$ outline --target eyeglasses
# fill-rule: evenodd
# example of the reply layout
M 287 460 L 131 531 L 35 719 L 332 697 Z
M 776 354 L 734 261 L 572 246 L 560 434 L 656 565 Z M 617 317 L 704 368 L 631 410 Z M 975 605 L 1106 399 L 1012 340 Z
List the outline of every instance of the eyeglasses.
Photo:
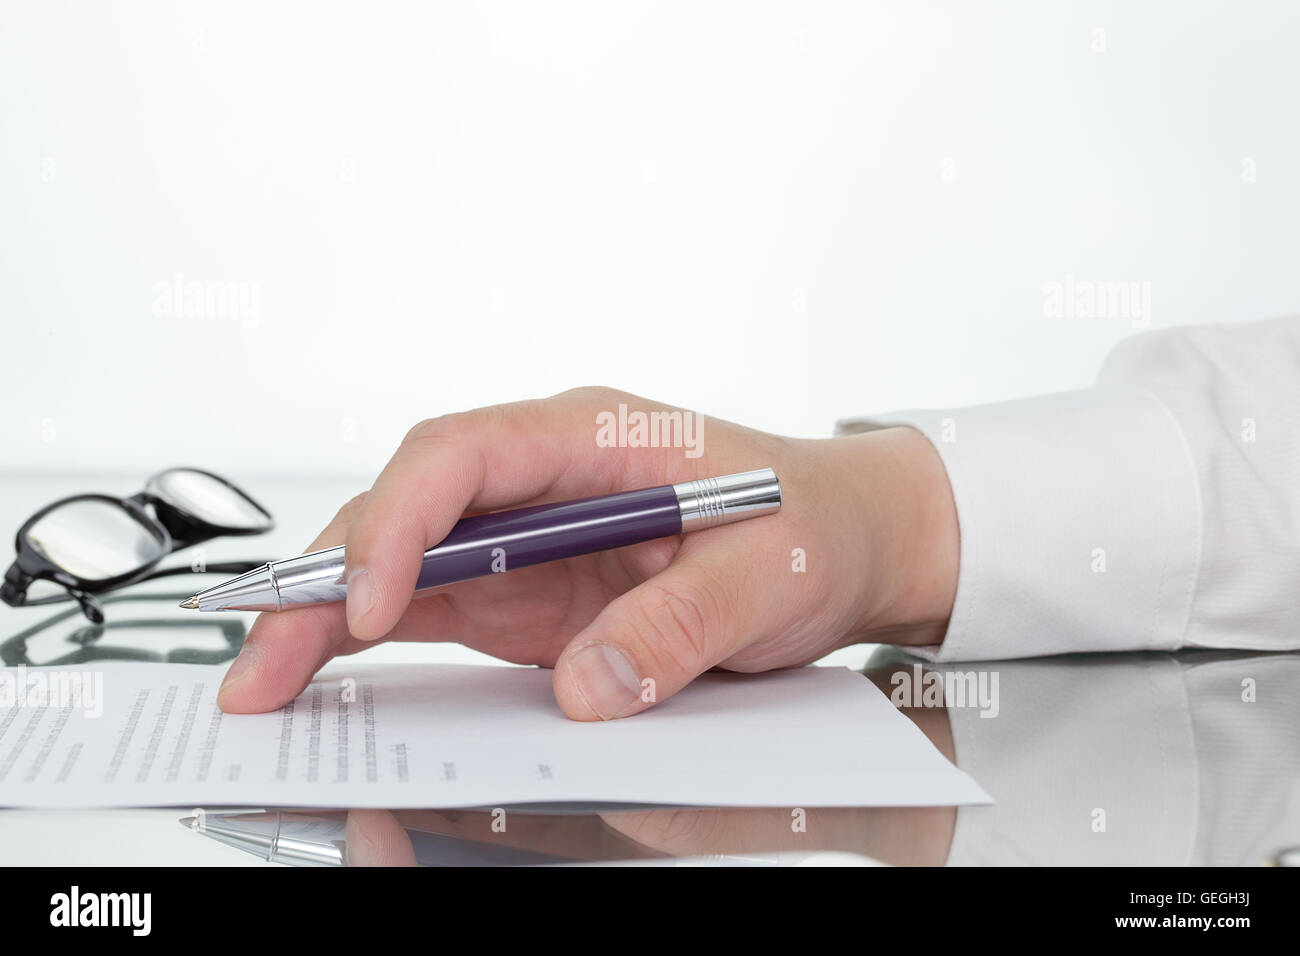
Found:
M 78 601 L 85 616 L 96 624 L 104 621 L 103 610 L 95 596 L 136 582 L 198 571 L 231 574 L 243 573 L 262 565 L 264 561 L 232 562 L 155 570 L 158 563 L 170 554 L 217 537 L 262 534 L 275 525 L 269 512 L 234 484 L 214 474 L 194 468 L 172 468 L 153 475 L 141 492 L 126 498 L 87 493 L 62 499 L 39 510 L 23 524 L 16 535 L 17 556 L 0 585 L 0 600 L 13 607 L 49 604 L 70 599 Z M 33 599 L 27 591 L 38 580 L 60 586 L 64 591 Z

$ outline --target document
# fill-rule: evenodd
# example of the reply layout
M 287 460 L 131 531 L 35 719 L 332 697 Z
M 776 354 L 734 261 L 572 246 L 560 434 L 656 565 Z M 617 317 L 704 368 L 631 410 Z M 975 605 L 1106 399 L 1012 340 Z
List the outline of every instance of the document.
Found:
M 258 715 L 225 715 L 215 704 L 224 666 L 109 661 L 87 669 L 0 667 L 0 805 L 25 807 L 260 806 L 431 808 L 574 802 L 725 806 L 897 806 L 990 803 L 980 785 L 945 759 L 866 677 L 843 668 L 815 667 L 753 675 L 710 673 L 638 717 L 582 724 L 564 718 L 553 698 L 551 671 L 503 666 L 370 664 L 350 658 L 332 662 L 297 699 L 276 712 Z

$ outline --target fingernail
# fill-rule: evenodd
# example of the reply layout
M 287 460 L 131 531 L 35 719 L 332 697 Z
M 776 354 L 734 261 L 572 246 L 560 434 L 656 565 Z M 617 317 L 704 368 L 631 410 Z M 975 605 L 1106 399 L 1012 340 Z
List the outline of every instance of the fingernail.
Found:
M 252 665 L 257 654 L 256 646 L 246 640 L 236 658 L 230 667 L 218 691 L 218 697 L 227 689 L 246 677 L 252 671 Z
M 363 568 L 353 568 L 346 577 L 346 612 L 348 621 L 351 628 L 355 627 L 372 608 L 372 580 L 368 571 Z
M 641 687 L 636 671 L 624 655 L 609 644 L 592 644 L 580 650 L 569 659 L 569 667 L 579 693 L 593 713 L 602 719 L 611 719 L 624 713 L 639 699 Z

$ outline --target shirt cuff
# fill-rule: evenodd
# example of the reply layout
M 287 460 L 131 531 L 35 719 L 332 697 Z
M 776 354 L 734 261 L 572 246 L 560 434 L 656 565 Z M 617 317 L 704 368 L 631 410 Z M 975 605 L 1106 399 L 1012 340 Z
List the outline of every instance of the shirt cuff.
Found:
M 960 530 L 960 568 L 955 603 L 946 635 L 940 646 L 910 649 L 933 661 L 1014 658 L 1084 651 L 1165 650 L 1182 646 L 1199 565 L 1202 515 L 1197 473 L 1183 433 L 1171 412 L 1154 394 L 1139 386 L 1115 385 L 953 410 L 911 410 L 838 423 L 840 434 L 899 425 L 915 427 L 931 440 L 944 462 L 953 491 Z
M 1206 779 L 1193 727 L 1192 711 L 1179 660 L 1166 655 L 1125 655 L 1095 658 L 1087 667 L 1030 661 L 997 665 L 989 671 L 996 717 L 974 706 L 948 706 L 956 766 L 976 779 L 995 800 L 992 805 L 958 807 L 947 866 L 1115 866 L 1140 865 L 1179 866 L 1207 862 L 1197 844 L 1225 843 L 1240 851 L 1235 840 L 1215 841 L 1216 833 L 1197 828 L 1207 803 L 1221 802 L 1218 786 L 1202 793 L 1200 781 Z M 1237 701 L 1237 723 L 1253 710 Z M 942 666 L 931 673 L 976 673 Z M 1080 680 L 1088 682 L 1087 694 L 1075 693 Z M 1229 680 L 1224 696 L 1237 699 Z

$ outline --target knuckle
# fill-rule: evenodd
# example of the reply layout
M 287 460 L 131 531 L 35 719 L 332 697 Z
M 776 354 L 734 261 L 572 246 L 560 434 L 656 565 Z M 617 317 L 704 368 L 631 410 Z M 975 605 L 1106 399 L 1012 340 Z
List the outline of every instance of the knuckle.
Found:
M 630 819 L 624 828 L 627 834 L 640 842 L 668 851 L 689 847 L 693 855 L 720 845 L 725 832 L 724 811 L 690 808 L 649 812 Z
M 629 396 L 625 392 L 606 386 L 593 385 L 577 387 L 561 393 L 561 397 L 583 401 L 591 404 L 604 406 L 617 404 L 621 400 L 626 400 Z
M 404 437 L 402 444 L 408 446 L 446 440 L 450 436 L 453 427 L 449 420 L 451 416 L 441 416 L 422 420 L 410 428 Z
M 363 505 L 369 494 L 369 491 L 364 491 L 354 496 L 345 503 L 338 511 L 335 517 L 335 521 L 339 521 L 348 520 L 356 514 Z
M 340 507 L 313 542 L 309 549 L 316 549 L 327 546 L 334 541 L 341 541 L 347 534 L 356 517 L 359 513 L 368 493 L 364 492 L 355 496 Z
M 635 617 L 639 639 L 648 655 L 679 672 L 693 674 L 710 661 L 711 636 L 722 620 L 719 603 L 709 588 L 670 588 L 651 583 L 643 586 Z
M 532 403 L 520 402 L 487 406 L 466 411 L 461 411 L 422 420 L 408 430 L 403 440 L 405 446 L 438 445 L 464 440 L 476 432 L 490 431 L 496 432 L 527 421 Z

